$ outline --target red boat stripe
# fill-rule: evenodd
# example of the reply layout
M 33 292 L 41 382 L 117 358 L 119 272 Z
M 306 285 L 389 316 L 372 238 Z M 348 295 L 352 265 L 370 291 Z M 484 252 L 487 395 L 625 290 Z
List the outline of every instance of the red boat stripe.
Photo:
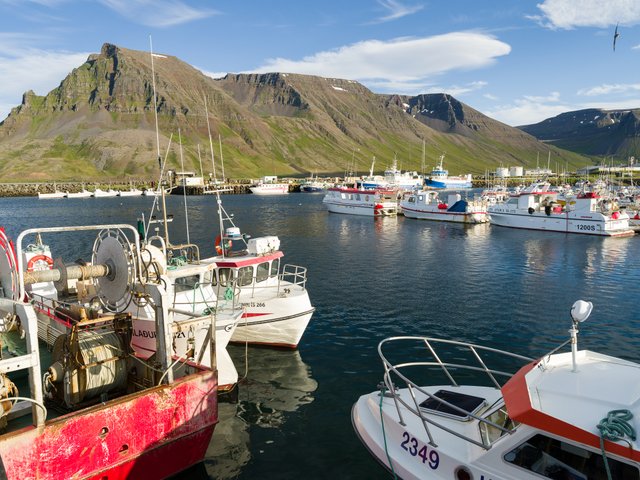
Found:
M 540 361 L 535 361 L 521 368 L 502 388 L 502 392 L 509 416 L 514 420 L 546 432 L 578 442 L 595 448 L 600 449 L 600 437 L 568 423 L 539 411 L 532 406 L 526 380 L 526 374 L 536 367 Z M 627 446 L 605 440 L 605 451 L 640 462 L 640 453 Z

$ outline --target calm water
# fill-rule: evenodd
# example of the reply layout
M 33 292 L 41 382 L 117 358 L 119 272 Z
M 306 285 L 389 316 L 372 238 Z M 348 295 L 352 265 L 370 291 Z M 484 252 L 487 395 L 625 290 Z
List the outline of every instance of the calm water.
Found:
M 350 418 L 351 407 L 359 395 L 375 390 L 382 377 L 376 346 L 386 336 L 406 334 L 427 335 L 476 342 L 532 356 L 542 354 L 566 339 L 570 324 L 569 309 L 577 298 L 594 302 L 594 313 L 581 329 L 580 345 L 640 362 L 638 299 L 640 238 L 614 239 L 506 229 L 487 225 L 465 226 L 398 218 L 376 219 L 326 213 L 321 194 L 295 194 L 271 198 L 242 195 L 222 197 L 226 210 L 235 215 L 237 225 L 252 236 L 279 235 L 286 262 L 308 267 L 308 290 L 316 310 L 297 352 L 259 349 L 232 348 L 240 375 L 247 369 L 249 377 L 238 387 L 237 400 L 220 403 L 220 422 L 204 463 L 178 478 L 361 479 L 389 478 L 354 435 Z M 0 199 L 0 222 L 14 240 L 22 229 L 38 226 L 125 222 L 133 224 L 142 213 L 148 217 L 152 199 L 142 198 L 72 200 Z M 217 228 L 214 197 L 188 197 L 190 240 L 199 244 L 203 256 L 212 255 Z M 172 241 L 186 240 L 183 197 L 168 197 L 169 210 L 174 216 Z M 67 261 L 90 257 L 90 251 L 74 250 L 71 233 L 61 245 L 51 243 L 55 256 L 62 254 Z

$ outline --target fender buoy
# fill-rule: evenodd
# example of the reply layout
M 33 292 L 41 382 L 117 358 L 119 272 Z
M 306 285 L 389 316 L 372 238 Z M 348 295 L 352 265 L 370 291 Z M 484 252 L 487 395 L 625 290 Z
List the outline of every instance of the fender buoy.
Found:
M 215 249 L 218 255 L 222 255 L 223 253 L 223 249 L 221 243 L 222 239 L 220 235 L 218 235 L 215 239 Z M 228 250 L 230 249 L 232 245 L 232 241 L 231 240 L 227 240 L 225 245 L 225 249 Z
M 51 257 L 45 255 L 39 254 L 41 255 L 36 255 L 29 259 L 28 263 L 27 264 L 27 271 L 32 272 L 30 271 L 34 271 L 34 268 L 36 264 L 40 262 L 44 262 L 48 265 L 48 269 L 52 269 L 54 263 Z

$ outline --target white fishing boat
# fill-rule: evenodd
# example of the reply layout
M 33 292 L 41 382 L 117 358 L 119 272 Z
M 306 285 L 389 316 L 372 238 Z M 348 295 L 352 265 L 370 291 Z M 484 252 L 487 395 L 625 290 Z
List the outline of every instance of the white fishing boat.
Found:
M 434 167 L 425 181 L 425 185 L 430 188 L 445 189 L 449 189 L 472 188 L 472 175 L 468 174 L 460 176 L 450 176 L 448 170 L 445 169 L 443 165 L 445 155 L 443 153 L 439 158 L 438 165 Z
M 635 434 L 640 414 L 640 364 L 578 348 L 578 325 L 590 315 L 592 304 L 578 300 L 571 309 L 573 323 L 568 341 L 536 360 L 493 348 L 456 341 L 421 337 L 393 337 L 382 341 L 377 348 L 385 371 L 379 390 L 359 398 L 352 408 L 352 423 L 357 434 L 371 454 L 396 477 L 406 480 L 433 479 L 483 480 L 590 479 L 640 479 L 640 443 Z
M 369 177 L 365 177 L 362 182 L 362 188 L 368 189 L 375 188 L 391 189 L 403 191 L 410 191 L 423 188 L 425 180 L 424 176 L 415 171 L 401 171 L 398 167 L 397 157 L 394 156 L 392 165 L 385 170 L 382 177 L 374 176 L 372 170 Z
M 464 200 L 459 193 L 448 194 L 446 202 L 442 201 L 436 191 L 419 191 L 407 195 L 401 200 L 400 205 L 401 211 L 404 216 L 408 218 L 464 223 L 485 223 L 489 221 L 489 217 L 487 211 L 487 203 L 480 200 Z
M 252 193 L 258 195 L 270 195 L 289 194 L 289 184 L 287 183 L 278 182 L 277 176 L 265 176 L 259 181 L 249 187 Z
M 387 190 L 355 188 L 341 186 L 329 188 L 323 200 L 323 204 L 325 205 L 329 212 L 377 217 L 384 216 L 395 216 L 398 212 L 398 205 L 396 197 L 396 192 Z
M 82 198 L 80 199 L 88 198 L 92 197 L 93 193 L 87 190 L 83 187 L 81 191 L 77 192 L 67 192 L 66 194 L 66 198 Z
M 135 187 L 133 187 L 128 190 L 123 190 L 118 192 L 118 196 L 123 197 L 127 197 L 142 196 L 143 194 L 142 190 L 139 189 Z
M 96 188 L 93 193 L 93 197 L 96 198 L 107 198 L 114 197 L 118 196 L 118 192 L 115 190 L 111 189 L 111 188 L 106 191 L 103 190 L 99 188 Z
M 213 267 L 212 283 L 219 302 L 228 302 L 233 294 L 237 295 L 237 301 L 244 310 L 243 317 L 233 334 L 231 341 L 236 342 L 292 348 L 296 348 L 315 310 L 311 304 L 306 286 L 307 268 L 291 264 L 281 264 L 284 254 L 280 248 L 280 239 L 276 236 L 266 236 L 250 238 L 242 233 L 224 209 L 219 193 L 217 199 L 221 234 L 215 240 L 216 256 L 201 261 Z
M 557 193 L 550 190 L 549 182 L 544 181 L 535 183 L 510 197 L 506 202 L 488 206 L 491 224 L 505 227 L 607 236 L 630 236 L 635 234 L 629 226 L 629 216 L 623 209 L 619 209 L 615 201 L 605 198 L 594 192 L 583 192 L 575 196 L 560 200 Z
M 63 192 L 59 191 L 55 183 L 54 184 L 54 192 L 46 193 L 44 193 L 38 192 L 37 195 L 39 199 L 53 199 L 64 198 L 67 196 L 67 192 Z

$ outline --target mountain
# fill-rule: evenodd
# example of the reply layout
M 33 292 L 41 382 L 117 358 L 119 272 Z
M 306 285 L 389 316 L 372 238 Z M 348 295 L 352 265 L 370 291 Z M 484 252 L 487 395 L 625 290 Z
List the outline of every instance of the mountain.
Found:
M 0 174 L 5 181 L 141 179 L 155 179 L 159 175 L 152 66 L 153 57 L 161 158 L 167 158 L 169 168 L 208 172 L 212 170 L 211 151 L 218 158 L 222 147 L 225 175 L 236 179 L 263 175 L 302 176 L 312 173 L 341 175 L 348 170 L 367 172 L 375 155 L 377 170 L 383 170 L 397 156 L 400 169 L 421 171 L 424 139 L 426 164 L 433 166 L 440 154 L 445 153 L 445 166 L 453 173 L 483 173 L 500 165 L 534 166 L 538 155 L 552 151 L 554 161 L 573 168 L 590 162 L 586 157 L 550 146 L 521 131 L 491 119 L 450 96 L 442 94 L 408 96 L 375 94 L 356 81 L 285 73 L 253 74 L 230 74 L 215 80 L 173 56 L 140 52 L 105 43 L 100 53 L 91 55 L 84 64 L 73 70 L 56 89 L 41 97 L 29 91 L 0 125 Z M 222 163 L 216 158 L 217 176 L 221 175 Z
M 523 131 L 534 136 L 540 140 L 558 147 L 584 155 L 597 156 L 613 156 L 625 160 L 630 156 L 638 156 L 640 129 L 640 109 L 626 110 L 615 110 L 585 109 L 576 111 L 567 112 L 535 124 L 517 127 Z

